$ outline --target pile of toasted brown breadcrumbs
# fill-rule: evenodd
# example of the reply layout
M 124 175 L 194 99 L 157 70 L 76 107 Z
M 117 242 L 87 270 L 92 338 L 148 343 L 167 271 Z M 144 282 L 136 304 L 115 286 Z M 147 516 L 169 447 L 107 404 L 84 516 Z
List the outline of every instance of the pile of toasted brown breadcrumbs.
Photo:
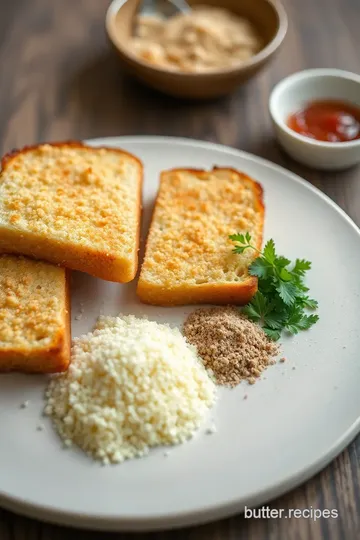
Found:
M 252 385 L 267 366 L 275 363 L 274 357 L 279 353 L 279 346 L 275 343 L 270 341 L 260 326 L 250 321 L 241 314 L 240 310 L 234 307 L 215 307 L 213 308 L 202 308 L 195 311 L 188 316 L 184 326 L 184 334 L 188 342 L 196 347 L 199 355 L 207 369 L 212 371 L 218 384 L 233 387 L 245 379 Z

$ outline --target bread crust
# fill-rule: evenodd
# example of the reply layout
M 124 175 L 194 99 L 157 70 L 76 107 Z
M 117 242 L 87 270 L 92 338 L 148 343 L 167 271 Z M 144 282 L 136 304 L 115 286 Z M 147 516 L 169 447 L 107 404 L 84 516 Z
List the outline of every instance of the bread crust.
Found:
M 93 249 L 80 245 L 76 246 L 49 238 L 40 237 L 30 231 L 18 231 L 14 228 L 0 227 L 0 253 L 7 253 L 24 254 L 29 257 L 42 260 L 68 268 L 84 272 L 105 280 L 124 283 L 130 282 L 135 278 L 138 268 L 138 257 L 141 223 L 143 176 L 143 165 L 140 159 L 130 153 L 118 148 L 102 146 L 98 147 L 93 147 L 77 141 L 68 141 L 64 142 L 45 143 L 58 148 L 78 148 L 97 151 L 101 149 L 127 156 L 138 163 L 140 172 L 137 183 L 137 222 L 136 241 L 133 252 L 134 256 L 131 264 L 127 258 L 123 259 L 108 252 L 103 252 L 97 249 Z M 27 146 L 19 150 L 15 149 L 4 156 L 1 161 L 1 173 L 21 154 L 32 152 L 44 144 Z
M 137 295 L 143 303 L 153 305 L 164 307 L 171 307 L 183 305 L 202 304 L 211 304 L 226 305 L 231 304 L 240 305 L 244 305 L 248 303 L 257 291 L 258 285 L 258 281 L 256 277 L 250 275 L 244 280 L 238 283 L 234 282 L 206 283 L 190 285 L 185 283 L 174 288 L 169 289 L 151 282 L 148 282 L 140 275 L 137 287 Z M 261 232 L 258 236 L 256 248 L 261 249 L 263 238 L 263 229 L 265 212 L 264 193 L 261 184 L 234 168 L 213 166 L 213 171 L 226 171 L 239 175 L 245 176 L 247 181 L 250 182 L 257 204 L 257 210 L 261 219 Z M 160 184 L 157 196 L 158 199 L 163 179 L 170 173 L 192 173 L 198 175 L 208 175 L 209 171 L 203 169 L 187 168 L 175 168 L 162 172 L 160 176 Z M 156 199 L 151 220 L 149 231 L 146 242 L 144 261 L 149 251 L 149 242 L 150 234 L 154 226 L 157 201 Z
M 250 276 L 240 284 L 234 283 L 212 283 L 196 285 L 189 287 L 180 287 L 176 289 L 166 289 L 162 287 L 146 283 L 139 283 L 137 293 L 143 303 L 164 307 L 173 307 L 182 305 L 203 304 L 228 305 L 230 304 L 239 305 L 244 305 L 248 303 L 256 292 L 258 284 L 257 278 Z
M 124 150 L 115 147 L 99 146 L 93 146 L 87 145 L 79 141 L 71 140 L 66 141 L 50 142 L 35 144 L 37 145 L 29 145 L 25 146 L 20 149 L 14 149 L 4 155 L 1 160 L 1 166 L 2 170 L 17 156 L 22 153 L 30 152 L 36 150 L 45 144 L 59 148 L 63 147 L 67 147 L 87 149 L 95 149 L 97 150 L 102 149 L 120 153 L 120 154 L 125 155 L 137 161 L 140 166 L 143 167 L 142 161 L 134 155 Z

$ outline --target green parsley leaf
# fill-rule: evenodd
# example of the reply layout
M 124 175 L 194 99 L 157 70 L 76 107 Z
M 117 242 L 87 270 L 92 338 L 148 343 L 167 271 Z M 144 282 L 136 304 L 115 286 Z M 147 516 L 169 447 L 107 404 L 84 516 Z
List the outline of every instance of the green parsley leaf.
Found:
M 268 305 L 268 302 L 265 296 L 259 291 L 255 294 L 251 303 L 257 309 L 258 313 L 263 317 L 266 313 Z
M 284 314 L 285 313 L 280 313 L 275 311 L 271 311 L 267 313 L 266 318 L 266 325 L 272 329 L 275 330 L 280 330 L 283 328 L 285 319 Z
M 279 276 L 282 281 L 286 281 L 287 282 L 292 280 L 292 276 L 290 272 L 285 268 L 281 268 L 279 272 Z
M 300 292 L 305 293 L 309 291 L 309 288 L 304 285 L 301 281 L 298 281 L 298 279 L 295 275 L 292 280 L 293 282 L 299 290 Z
M 277 267 L 281 268 L 285 268 L 287 266 L 291 264 L 291 261 L 288 259 L 282 256 L 280 256 L 276 258 L 276 263 Z
M 298 334 L 299 330 L 298 326 L 294 324 L 287 324 L 285 327 L 285 328 L 290 334 L 294 335 Z
M 250 275 L 254 276 L 259 278 L 266 279 L 271 276 L 272 268 L 267 261 L 260 257 L 257 257 L 254 262 L 250 265 L 249 270 Z
M 245 250 L 250 249 L 255 249 L 250 243 L 251 239 L 251 235 L 247 232 L 245 235 L 241 233 L 234 234 L 229 236 L 229 239 L 241 245 L 236 245 L 233 250 L 233 253 L 238 254 L 242 254 Z
M 251 302 L 244 307 L 242 311 L 248 318 L 254 322 L 258 322 L 262 320 L 262 316 L 258 311 L 257 309 Z
M 231 240 L 234 242 L 237 242 L 241 244 L 247 244 L 249 243 L 245 241 L 245 237 L 243 234 L 237 233 L 236 234 L 230 235 L 229 238 Z
M 300 301 L 301 301 L 303 306 L 306 308 L 313 310 L 318 308 L 318 303 L 316 300 L 312 299 L 307 296 L 302 296 L 304 297 L 300 297 Z
M 272 340 L 274 341 L 278 341 L 279 340 L 281 336 L 281 332 L 277 330 L 272 329 L 267 327 L 263 327 L 263 330 L 266 335 Z
M 311 262 L 304 259 L 296 259 L 295 264 L 285 257 L 277 255 L 274 242 L 271 238 L 266 244 L 262 253 L 251 243 L 252 239 L 250 233 L 246 232 L 232 235 L 229 237 L 235 244 L 233 251 L 240 254 L 247 249 L 252 249 L 259 254 L 249 267 L 249 274 L 258 278 L 258 291 L 249 304 L 243 308 L 243 313 L 251 320 L 261 325 L 270 339 L 277 340 L 281 337 L 282 330 L 294 334 L 310 328 L 319 320 L 318 315 L 314 314 L 307 315 L 306 310 L 316 310 L 318 302 L 305 294 L 310 290 L 304 283 L 305 273 L 311 269 Z
M 312 327 L 319 319 L 318 315 L 308 315 L 310 316 L 299 314 L 298 320 L 287 323 L 285 327 L 291 334 L 297 334 L 299 331 L 306 330 Z
M 286 305 L 292 305 L 296 300 L 297 289 L 295 285 L 293 283 L 286 281 L 279 280 L 278 285 L 277 283 L 276 289 L 280 297 Z
M 268 263 L 273 264 L 275 261 L 276 257 L 275 246 L 274 242 L 271 238 L 266 244 L 262 255 L 267 261 Z
M 238 254 L 242 254 L 245 250 L 249 248 L 249 246 L 237 246 L 233 249 L 233 253 Z
M 293 273 L 298 274 L 296 275 L 302 276 L 306 273 L 305 272 L 311 269 L 311 262 L 307 261 L 303 259 L 296 259 L 295 265 L 293 269 Z
M 319 316 L 315 314 L 311 314 L 313 315 L 303 315 L 301 319 L 298 324 L 298 328 L 301 330 L 306 330 L 312 327 L 319 320 Z

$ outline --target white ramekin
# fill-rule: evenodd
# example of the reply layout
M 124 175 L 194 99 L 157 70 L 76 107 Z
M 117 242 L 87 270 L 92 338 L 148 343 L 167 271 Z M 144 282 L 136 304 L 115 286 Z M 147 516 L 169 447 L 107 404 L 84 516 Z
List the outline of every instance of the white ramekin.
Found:
M 352 166 L 360 162 L 360 139 L 347 142 L 335 143 L 318 141 L 301 135 L 290 129 L 287 125 L 289 115 L 299 110 L 311 100 L 333 99 L 351 102 L 360 108 L 360 76 L 350 72 L 334 69 L 314 69 L 296 73 L 284 79 L 276 85 L 271 94 L 269 102 L 269 109 L 278 141 L 285 151 L 297 161 L 314 168 L 325 170 L 341 170 Z

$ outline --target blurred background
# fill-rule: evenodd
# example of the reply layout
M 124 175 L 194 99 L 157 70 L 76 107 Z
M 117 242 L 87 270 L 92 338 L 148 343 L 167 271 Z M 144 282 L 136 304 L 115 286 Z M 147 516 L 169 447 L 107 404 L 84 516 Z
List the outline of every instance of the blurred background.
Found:
M 289 19 L 289 31 L 276 58 L 254 78 L 227 98 L 202 103 L 188 102 L 168 97 L 146 88 L 126 76 L 107 39 L 104 20 L 110 0 L 3 0 L 0 4 L 0 116 L 0 138 L 2 151 L 41 140 L 144 134 L 183 136 L 214 141 L 252 152 L 289 166 L 287 159 L 281 155 L 273 140 L 268 109 L 269 94 L 273 86 L 285 76 L 302 69 L 314 67 L 334 67 L 360 72 L 358 23 L 360 17 L 359 0 L 283 0 Z M 321 183 L 316 175 L 311 178 L 316 183 Z
M 360 224 L 360 175 L 358 168 L 339 173 L 321 173 L 299 165 L 281 151 L 274 139 L 268 108 L 268 99 L 273 86 L 288 74 L 304 69 L 322 67 L 340 68 L 360 74 L 360 0 L 282 0 L 290 22 L 287 35 L 277 55 L 258 75 L 226 97 L 209 101 L 192 101 L 169 97 L 148 88 L 127 75 L 110 44 L 105 31 L 105 16 L 110 0 L 0 0 L 0 150 L 2 154 L 14 148 L 42 141 L 128 135 L 163 135 L 188 137 L 221 143 L 265 157 L 299 174 L 323 190 Z M 360 533 L 359 458 L 360 438 L 325 471 L 274 505 L 281 507 L 337 507 L 340 517 L 330 530 L 325 520 L 317 522 L 298 521 L 289 528 L 285 522 L 244 521 L 240 517 L 191 531 L 174 533 L 175 537 L 202 540 L 229 538 L 277 539 L 281 540 L 327 538 L 356 539 Z M 42 538 L 68 538 L 68 533 L 54 527 L 40 525 L 0 510 L 0 540 Z M 100 538 L 94 533 L 73 533 L 76 538 Z M 151 538 L 166 538 L 171 536 L 151 534 Z

